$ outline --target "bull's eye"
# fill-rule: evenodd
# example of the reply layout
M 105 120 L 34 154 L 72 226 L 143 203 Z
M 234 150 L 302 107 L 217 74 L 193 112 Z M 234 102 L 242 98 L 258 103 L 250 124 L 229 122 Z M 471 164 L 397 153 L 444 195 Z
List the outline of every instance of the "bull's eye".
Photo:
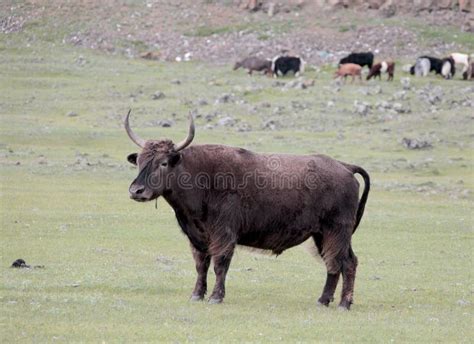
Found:
M 159 165 L 162 167 L 167 167 L 168 166 L 168 162 L 163 162 Z

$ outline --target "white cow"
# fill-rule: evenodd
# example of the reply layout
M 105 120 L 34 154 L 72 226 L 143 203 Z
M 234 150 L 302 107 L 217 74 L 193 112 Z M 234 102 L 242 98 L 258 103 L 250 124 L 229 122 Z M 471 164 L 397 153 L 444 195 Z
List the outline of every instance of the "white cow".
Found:
M 463 65 L 462 72 L 463 74 L 469 67 L 470 61 L 470 57 L 468 54 L 458 53 L 453 53 L 449 56 L 455 61 L 455 64 L 459 64 Z

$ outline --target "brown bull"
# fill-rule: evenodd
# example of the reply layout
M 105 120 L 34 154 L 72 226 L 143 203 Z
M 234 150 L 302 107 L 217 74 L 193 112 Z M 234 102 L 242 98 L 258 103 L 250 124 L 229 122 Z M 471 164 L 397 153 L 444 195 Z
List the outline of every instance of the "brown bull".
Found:
M 125 127 L 130 139 L 142 149 L 140 153 L 130 154 L 127 160 L 138 167 L 138 175 L 129 188 L 130 197 L 138 202 L 150 201 L 162 196 L 174 210 L 178 223 L 190 242 L 198 276 L 191 300 L 203 300 L 207 290 L 207 274 L 212 258 L 216 277 L 215 287 L 209 299 L 209 303 L 221 303 L 225 295 L 225 280 L 236 245 L 241 245 L 270 251 L 276 255 L 311 238 L 327 266 L 327 279 L 322 295 L 317 302 L 326 306 L 331 302 L 341 273 L 343 282 L 340 306 L 348 310 L 352 302 L 357 260 L 351 246 L 351 238 L 362 217 L 370 188 L 369 175 L 360 167 L 344 163 L 322 155 L 258 154 L 244 149 L 220 145 L 191 145 L 195 130 L 191 114 L 189 132 L 186 139 L 176 145 L 168 139 L 154 140 L 142 140 L 129 128 L 129 112 L 125 120 Z M 359 202 L 359 184 L 355 177 L 355 173 L 361 174 L 364 180 L 365 187 Z

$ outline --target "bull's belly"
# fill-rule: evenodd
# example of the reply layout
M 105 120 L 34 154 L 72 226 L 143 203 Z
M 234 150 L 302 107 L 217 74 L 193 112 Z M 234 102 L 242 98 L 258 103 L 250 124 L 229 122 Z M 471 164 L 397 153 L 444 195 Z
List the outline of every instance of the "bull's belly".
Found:
M 274 229 L 262 231 L 254 231 L 241 234 L 238 239 L 237 244 L 263 250 L 270 250 L 275 254 L 280 254 L 285 250 L 298 245 L 307 240 L 312 234 L 312 230 L 308 228 L 309 229 Z

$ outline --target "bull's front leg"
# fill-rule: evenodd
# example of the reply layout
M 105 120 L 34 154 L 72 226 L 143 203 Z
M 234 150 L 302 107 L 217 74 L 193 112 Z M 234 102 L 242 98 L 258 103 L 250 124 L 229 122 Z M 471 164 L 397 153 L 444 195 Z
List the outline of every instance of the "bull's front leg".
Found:
M 195 261 L 197 274 L 198 274 L 195 287 L 191 297 L 191 301 L 198 301 L 203 300 L 204 296 L 207 291 L 207 275 L 210 263 L 211 256 L 207 253 L 201 252 L 196 249 L 192 244 L 191 246 L 193 257 Z
M 228 271 L 230 265 L 234 250 L 233 248 L 225 253 L 227 254 L 217 256 L 213 256 L 214 269 L 216 277 L 216 281 L 214 289 L 209 299 L 209 303 L 214 304 L 222 302 L 225 296 L 225 283 L 226 275 Z

